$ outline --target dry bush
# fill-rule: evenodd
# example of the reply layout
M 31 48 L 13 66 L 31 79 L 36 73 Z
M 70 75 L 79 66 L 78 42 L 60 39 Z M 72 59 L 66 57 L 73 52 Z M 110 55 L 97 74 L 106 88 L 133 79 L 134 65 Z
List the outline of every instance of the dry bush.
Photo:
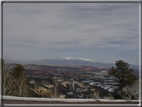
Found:
M 95 99 L 99 99 L 99 92 L 96 92 L 94 91 L 92 96 L 94 100 Z
M 40 96 L 43 97 L 47 97 L 51 98 L 54 97 L 54 93 L 52 93 L 52 91 L 47 89 L 43 87 L 41 87 L 39 86 L 34 88 L 31 90 Z
M 123 94 L 121 94 L 122 98 L 126 100 L 133 100 L 131 99 L 138 100 L 139 98 L 139 81 L 137 80 L 131 85 L 127 86 L 123 88 Z

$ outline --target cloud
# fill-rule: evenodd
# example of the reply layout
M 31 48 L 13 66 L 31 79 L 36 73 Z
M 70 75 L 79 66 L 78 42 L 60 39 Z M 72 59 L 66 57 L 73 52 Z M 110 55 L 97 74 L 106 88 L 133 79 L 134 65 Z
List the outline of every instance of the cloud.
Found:
M 44 3 L 46 4 L 38 3 L 20 3 L 22 4 L 14 3 L 4 3 L 3 22 L 3 30 L 4 30 L 3 34 L 4 38 L 3 40 L 4 44 L 4 48 L 8 50 L 10 46 L 16 47 L 15 49 L 19 48 L 26 49 L 30 48 L 38 50 L 39 49 L 80 49 L 96 49 L 100 48 L 105 49 L 103 48 L 110 49 L 127 50 L 129 51 L 134 50 L 138 50 L 139 42 L 138 44 L 139 38 L 139 8 L 139 4 L 135 3 L 76 3 Z

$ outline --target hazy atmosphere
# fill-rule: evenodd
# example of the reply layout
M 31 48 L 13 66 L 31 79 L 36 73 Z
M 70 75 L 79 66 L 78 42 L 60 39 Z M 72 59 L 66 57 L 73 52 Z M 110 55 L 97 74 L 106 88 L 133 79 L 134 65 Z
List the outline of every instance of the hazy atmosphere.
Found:
M 7 56 L 11 59 L 25 59 L 36 60 L 57 58 L 62 57 L 85 58 L 100 62 L 113 63 L 118 60 L 123 60 L 131 64 L 139 64 L 139 3 L 4 3 L 3 6 L 3 57 Z

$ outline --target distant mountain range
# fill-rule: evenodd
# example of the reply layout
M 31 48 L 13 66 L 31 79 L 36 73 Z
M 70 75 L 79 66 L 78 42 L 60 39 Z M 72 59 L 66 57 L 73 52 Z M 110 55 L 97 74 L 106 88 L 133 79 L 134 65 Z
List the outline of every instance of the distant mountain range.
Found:
M 89 59 L 83 58 L 78 58 L 66 57 L 62 57 L 60 58 L 50 59 L 53 60 L 63 60 L 76 61 L 85 61 L 94 62 L 94 61 Z
M 113 66 L 115 67 L 115 64 L 113 63 L 106 63 L 96 62 L 90 59 L 80 58 L 65 57 L 61 57 L 63 58 L 48 59 L 44 59 L 40 61 L 51 65 L 66 66 L 82 66 L 83 65 L 96 67 L 101 68 L 109 68 Z M 140 67 L 138 65 L 134 65 L 130 64 L 130 67 L 134 69 L 138 69 Z
M 66 57 L 62 57 L 60 58 L 50 59 L 34 60 L 12 60 L 7 63 L 14 63 L 29 64 L 37 64 L 41 65 L 42 64 L 46 65 L 61 66 L 81 66 L 83 65 L 96 67 L 101 68 L 109 68 L 113 66 L 115 67 L 115 64 L 113 63 L 106 63 L 96 62 L 90 59 L 82 58 L 78 58 Z M 137 65 L 130 64 L 130 68 L 137 69 L 139 69 L 139 66 Z

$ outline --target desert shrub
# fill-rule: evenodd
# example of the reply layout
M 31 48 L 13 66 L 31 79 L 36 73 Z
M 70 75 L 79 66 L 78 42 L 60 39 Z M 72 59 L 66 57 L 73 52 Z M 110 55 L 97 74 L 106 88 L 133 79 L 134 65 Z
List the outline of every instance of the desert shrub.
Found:
M 94 100 L 95 99 L 99 99 L 99 92 L 96 92 L 94 91 L 92 96 Z
M 121 94 L 121 97 L 126 100 L 138 100 L 139 98 L 139 81 L 137 80 L 131 85 L 129 85 L 123 88 L 123 94 Z

